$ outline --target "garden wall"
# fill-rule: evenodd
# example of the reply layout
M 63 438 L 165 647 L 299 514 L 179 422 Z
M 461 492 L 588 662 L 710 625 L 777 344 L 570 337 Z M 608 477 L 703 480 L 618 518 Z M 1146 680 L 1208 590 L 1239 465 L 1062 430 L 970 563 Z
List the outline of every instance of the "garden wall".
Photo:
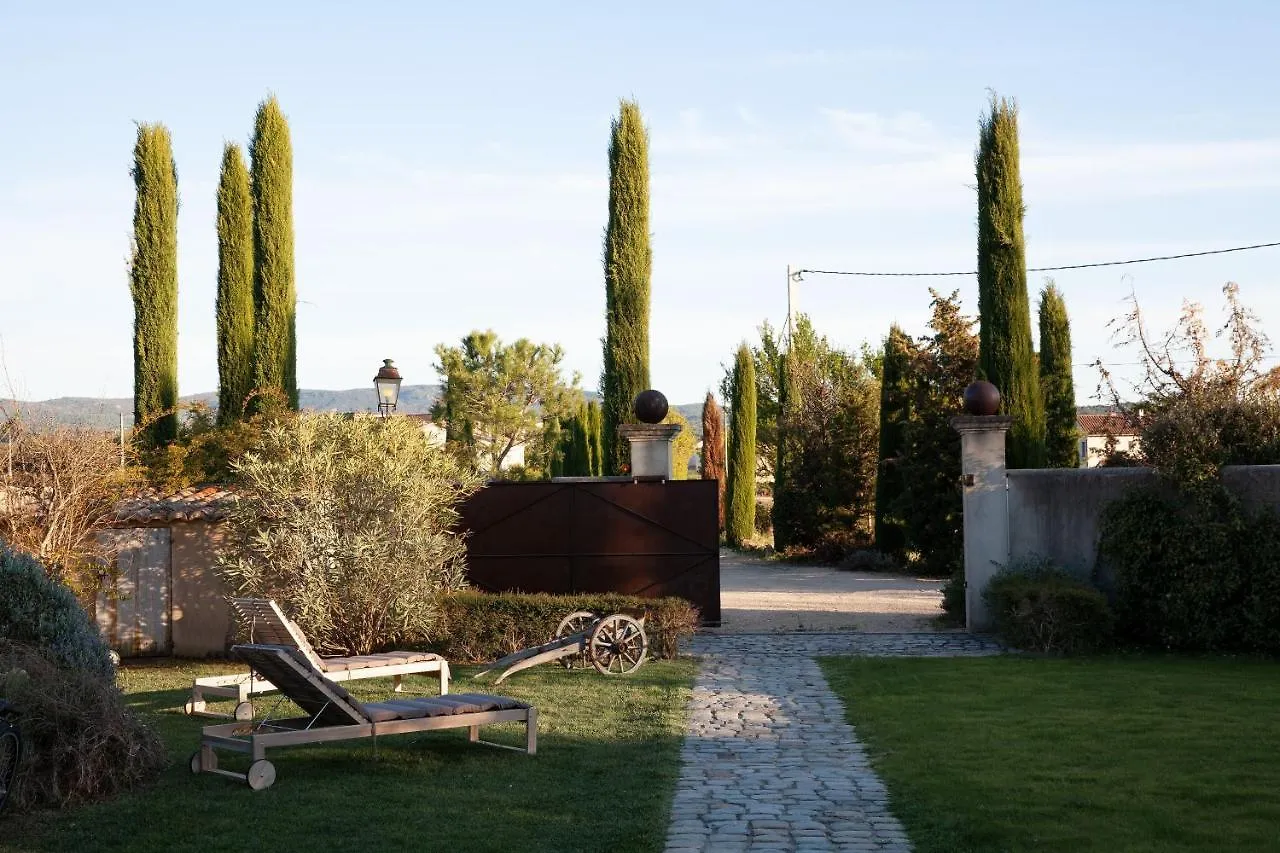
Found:
M 1008 492 L 1009 562 L 1035 556 L 1048 557 L 1084 579 L 1093 578 L 1101 517 L 1106 505 L 1134 486 L 1152 482 L 1155 474 L 1148 468 L 1080 468 L 1074 469 L 1013 470 L 1007 472 Z M 1280 508 L 1280 465 L 1263 466 L 1233 466 L 1223 469 L 1223 480 L 1227 487 L 1253 509 L 1268 507 Z M 1098 566 L 1097 584 L 1108 593 L 1112 588 L 1112 577 L 1105 566 Z

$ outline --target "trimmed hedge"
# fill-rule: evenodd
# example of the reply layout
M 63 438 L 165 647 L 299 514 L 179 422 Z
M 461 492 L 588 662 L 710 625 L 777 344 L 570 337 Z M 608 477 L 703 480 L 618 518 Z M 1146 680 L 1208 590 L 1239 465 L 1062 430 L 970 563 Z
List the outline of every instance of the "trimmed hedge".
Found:
M 1108 647 L 1113 639 L 1115 620 L 1104 595 L 1097 589 L 1047 562 L 1034 562 L 1003 570 L 990 581 L 984 593 L 984 598 L 993 615 L 996 633 L 1006 645 L 1031 651 L 1070 654 L 1087 653 Z
M 680 639 L 692 635 L 698 624 L 698 612 L 691 604 L 680 598 L 651 599 L 612 593 L 565 595 L 512 593 L 494 594 L 469 591 L 447 595 L 441 603 L 441 625 L 436 638 L 426 645 L 452 661 L 471 662 L 491 661 L 521 649 L 543 644 L 552 638 L 560 621 L 573 611 L 591 611 L 603 615 L 623 613 L 636 617 L 646 616 L 645 630 L 650 644 L 650 655 L 657 658 L 677 657 Z
M 114 670 L 107 647 L 96 626 L 70 589 L 54 580 L 36 559 L 0 543 L 0 639 L 46 650 L 63 666 L 84 671 L 110 682 L 114 681 Z

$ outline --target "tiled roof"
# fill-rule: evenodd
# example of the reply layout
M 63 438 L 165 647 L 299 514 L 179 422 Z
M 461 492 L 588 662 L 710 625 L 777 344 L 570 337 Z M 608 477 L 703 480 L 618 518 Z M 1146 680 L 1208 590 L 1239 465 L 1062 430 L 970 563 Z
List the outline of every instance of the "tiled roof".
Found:
M 1139 434 L 1139 429 L 1130 417 L 1118 412 L 1097 414 L 1077 414 L 1077 420 L 1078 428 L 1087 436 L 1104 436 L 1108 435 L 1125 436 L 1131 436 Z
M 153 489 L 122 501 L 117 508 L 116 524 L 141 524 L 174 521 L 217 520 L 224 517 L 233 497 L 229 491 L 216 487 L 192 487 L 166 495 Z

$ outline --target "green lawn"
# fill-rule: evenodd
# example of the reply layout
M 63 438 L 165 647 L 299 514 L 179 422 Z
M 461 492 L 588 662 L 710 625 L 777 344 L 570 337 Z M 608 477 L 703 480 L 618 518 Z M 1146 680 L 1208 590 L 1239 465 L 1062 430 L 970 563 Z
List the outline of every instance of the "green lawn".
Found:
M 118 800 L 61 813 L 0 821 L 0 849 L 19 851 L 241 851 L 245 850 L 360 851 L 658 851 L 662 849 L 694 665 L 690 660 L 649 662 L 631 676 L 607 678 L 593 671 L 544 666 L 514 676 L 496 689 L 468 677 L 475 669 L 456 668 L 453 690 L 502 693 L 532 702 L 539 710 L 538 755 L 531 756 L 466 744 L 466 729 L 380 738 L 375 759 L 369 740 L 281 749 L 267 754 L 278 770 L 275 786 L 259 793 L 222 776 L 190 774 L 186 760 L 198 744 L 200 725 L 218 721 L 184 717 L 180 711 L 193 675 L 232 670 L 228 666 L 174 663 L 122 669 L 120 678 L 132 704 L 152 718 L 168 744 L 173 763 L 155 786 Z M 360 699 L 387 698 L 390 680 L 366 680 L 346 685 Z M 523 745 L 523 725 L 486 727 L 486 738 Z M 407 694 L 435 694 L 434 675 L 406 678 Z M 234 755 L 221 752 L 222 766 L 241 769 Z M 273 694 L 259 699 L 259 713 L 271 708 Z
M 1005 657 L 981 659 L 823 659 L 823 667 L 891 793 L 893 811 L 902 819 L 918 853 L 1024 851 L 1161 851 L 1280 851 L 1280 663 L 1244 660 L 1131 657 L 1062 660 Z

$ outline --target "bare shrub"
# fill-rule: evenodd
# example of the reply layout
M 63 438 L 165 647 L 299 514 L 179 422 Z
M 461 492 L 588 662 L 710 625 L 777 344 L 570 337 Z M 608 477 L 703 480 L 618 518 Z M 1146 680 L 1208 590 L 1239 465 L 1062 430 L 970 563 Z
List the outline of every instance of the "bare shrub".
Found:
M 0 491 L 0 539 L 36 557 L 54 579 L 69 586 L 82 601 L 91 600 L 113 555 L 110 543 L 97 535 L 112 524 L 117 503 L 136 486 L 139 476 L 127 447 L 121 466 L 121 447 L 112 433 L 84 427 L 50 424 L 35 428 L 17 416 L 7 416 L 0 429 L 6 441 L 0 461 L 3 487 Z
M 0 640 L 0 691 L 19 711 L 19 723 L 26 745 L 15 796 L 11 803 L 20 811 L 41 808 L 61 808 L 116 795 L 153 779 L 167 763 L 166 748 L 158 736 L 125 704 L 121 692 L 112 681 L 90 671 L 59 666 L 54 659 L 41 650 Z

